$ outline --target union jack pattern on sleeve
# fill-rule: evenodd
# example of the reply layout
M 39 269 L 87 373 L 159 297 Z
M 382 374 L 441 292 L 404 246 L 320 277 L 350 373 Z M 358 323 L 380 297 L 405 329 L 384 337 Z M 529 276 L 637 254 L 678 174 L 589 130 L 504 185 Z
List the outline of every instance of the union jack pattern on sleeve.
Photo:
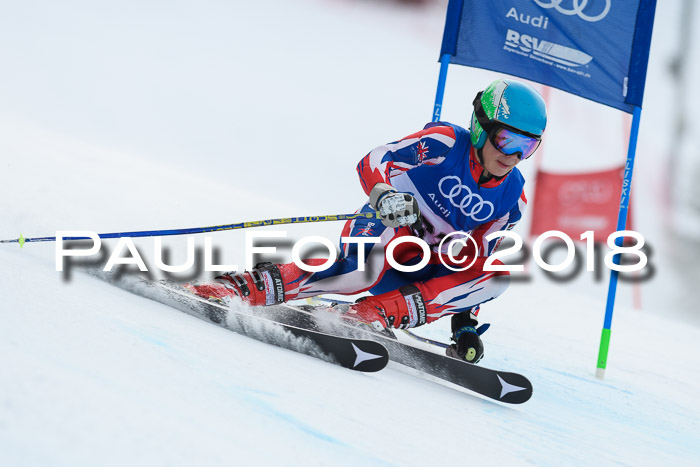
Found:
M 365 194 L 369 194 L 374 185 L 381 182 L 391 184 L 391 179 L 400 174 L 422 165 L 437 165 L 443 162 L 455 142 L 455 133 L 452 127 L 444 125 L 437 125 L 420 131 L 397 141 L 380 146 L 374 149 L 359 162 L 357 169 Z

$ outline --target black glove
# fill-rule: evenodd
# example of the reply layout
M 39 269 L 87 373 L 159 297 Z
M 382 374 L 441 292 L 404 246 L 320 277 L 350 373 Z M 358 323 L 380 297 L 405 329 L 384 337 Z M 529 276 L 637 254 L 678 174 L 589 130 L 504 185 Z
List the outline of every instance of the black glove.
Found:
M 379 213 L 382 223 L 389 228 L 396 228 L 408 226 L 418 230 L 422 230 L 422 225 L 419 207 L 417 202 L 413 195 L 406 193 L 397 192 L 395 188 L 385 183 L 377 183 L 372 189 L 370 193 L 370 205 Z
M 470 312 L 468 311 L 453 315 L 452 320 L 452 339 L 454 343 L 446 349 L 446 355 L 450 357 L 466 361 L 475 364 L 481 360 L 484 354 L 484 347 L 480 335 L 488 329 L 489 325 L 485 324 L 477 328 L 478 322 L 472 317 Z

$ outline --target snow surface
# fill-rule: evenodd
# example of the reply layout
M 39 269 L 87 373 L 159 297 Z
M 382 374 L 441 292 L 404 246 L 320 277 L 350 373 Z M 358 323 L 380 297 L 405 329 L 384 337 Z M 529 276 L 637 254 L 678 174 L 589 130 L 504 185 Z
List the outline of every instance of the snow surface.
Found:
M 56 272 L 52 244 L 0 244 L 0 465 L 229 465 L 233 464 L 350 465 L 575 464 L 700 465 L 699 331 L 695 305 L 697 264 L 677 268 L 671 258 L 681 243 L 668 243 L 665 162 L 673 146 L 661 136 L 674 96 L 666 65 L 675 47 L 678 6 L 673 1 L 657 12 L 634 186 L 636 227 L 654 247 L 654 277 L 640 286 L 642 310 L 633 309 L 634 286 L 620 284 L 606 379 L 594 378 L 607 281 L 586 275 L 558 284 L 529 266 L 531 280 L 514 283 L 504 296 L 484 307 L 481 319 L 493 325 L 486 335 L 484 366 L 525 373 L 535 385 L 533 399 L 520 407 L 505 406 L 420 378 L 395 364 L 378 374 L 360 374 L 246 338 L 108 285 L 72 267 L 65 276 Z M 445 4 L 406 8 L 392 2 L 298 0 L 259 2 L 14 2 L 0 14 L 0 57 L 6 71 L 0 76 L 1 238 L 51 235 L 57 230 L 123 231 L 212 225 L 277 217 L 353 212 L 365 200 L 354 173 L 355 164 L 370 148 L 420 129 L 431 114 Z M 543 167 L 565 171 L 609 167 L 624 160 L 626 116 L 553 90 L 550 100 L 550 126 L 541 153 Z M 454 66 L 449 72 L 443 119 L 465 125 L 472 95 L 497 75 Z M 243 232 L 211 234 L 223 262 L 242 264 Z M 287 227 L 290 238 L 322 234 L 335 241 L 340 223 Z M 183 259 L 185 239 L 164 239 L 174 264 Z M 420 329 L 425 335 L 445 340 L 449 323 L 442 321 Z M 152 266 L 153 240 L 135 242 Z M 535 165 L 523 165 L 527 178 Z M 528 219 L 517 230 L 525 236 Z

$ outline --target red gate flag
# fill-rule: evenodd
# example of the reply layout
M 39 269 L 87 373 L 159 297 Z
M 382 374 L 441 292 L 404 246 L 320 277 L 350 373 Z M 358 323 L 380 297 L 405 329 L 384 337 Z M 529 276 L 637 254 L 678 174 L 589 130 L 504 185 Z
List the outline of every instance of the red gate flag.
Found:
M 623 178 L 624 166 L 607 170 L 594 172 L 568 174 L 558 174 L 541 171 L 537 174 L 530 232 L 533 237 L 549 230 L 557 230 L 565 233 L 574 240 L 579 240 L 582 233 L 591 230 L 595 232 L 596 241 L 605 242 L 610 234 L 616 231 L 616 227 L 619 207 L 619 193 Z M 629 217 L 627 227 L 631 224 Z

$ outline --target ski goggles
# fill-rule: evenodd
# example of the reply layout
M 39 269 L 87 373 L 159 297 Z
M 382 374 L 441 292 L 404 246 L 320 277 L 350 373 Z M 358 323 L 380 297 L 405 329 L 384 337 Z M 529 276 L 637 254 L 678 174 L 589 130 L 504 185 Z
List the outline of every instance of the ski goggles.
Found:
M 506 155 L 517 155 L 520 160 L 526 159 L 532 155 L 540 145 L 541 140 L 538 138 L 521 134 L 510 129 L 504 126 L 497 126 L 496 129 L 489 132 L 489 139 L 494 147 L 502 153 Z
M 487 134 L 492 145 L 501 152 L 506 155 L 517 155 L 521 161 L 526 159 L 532 155 L 539 146 L 541 142 L 541 137 L 536 135 L 520 131 L 506 125 L 497 121 L 491 121 L 486 114 L 481 103 L 481 97 L 484 92 L 479 92 L 473 101 L 474 113 L 478 122 Z

